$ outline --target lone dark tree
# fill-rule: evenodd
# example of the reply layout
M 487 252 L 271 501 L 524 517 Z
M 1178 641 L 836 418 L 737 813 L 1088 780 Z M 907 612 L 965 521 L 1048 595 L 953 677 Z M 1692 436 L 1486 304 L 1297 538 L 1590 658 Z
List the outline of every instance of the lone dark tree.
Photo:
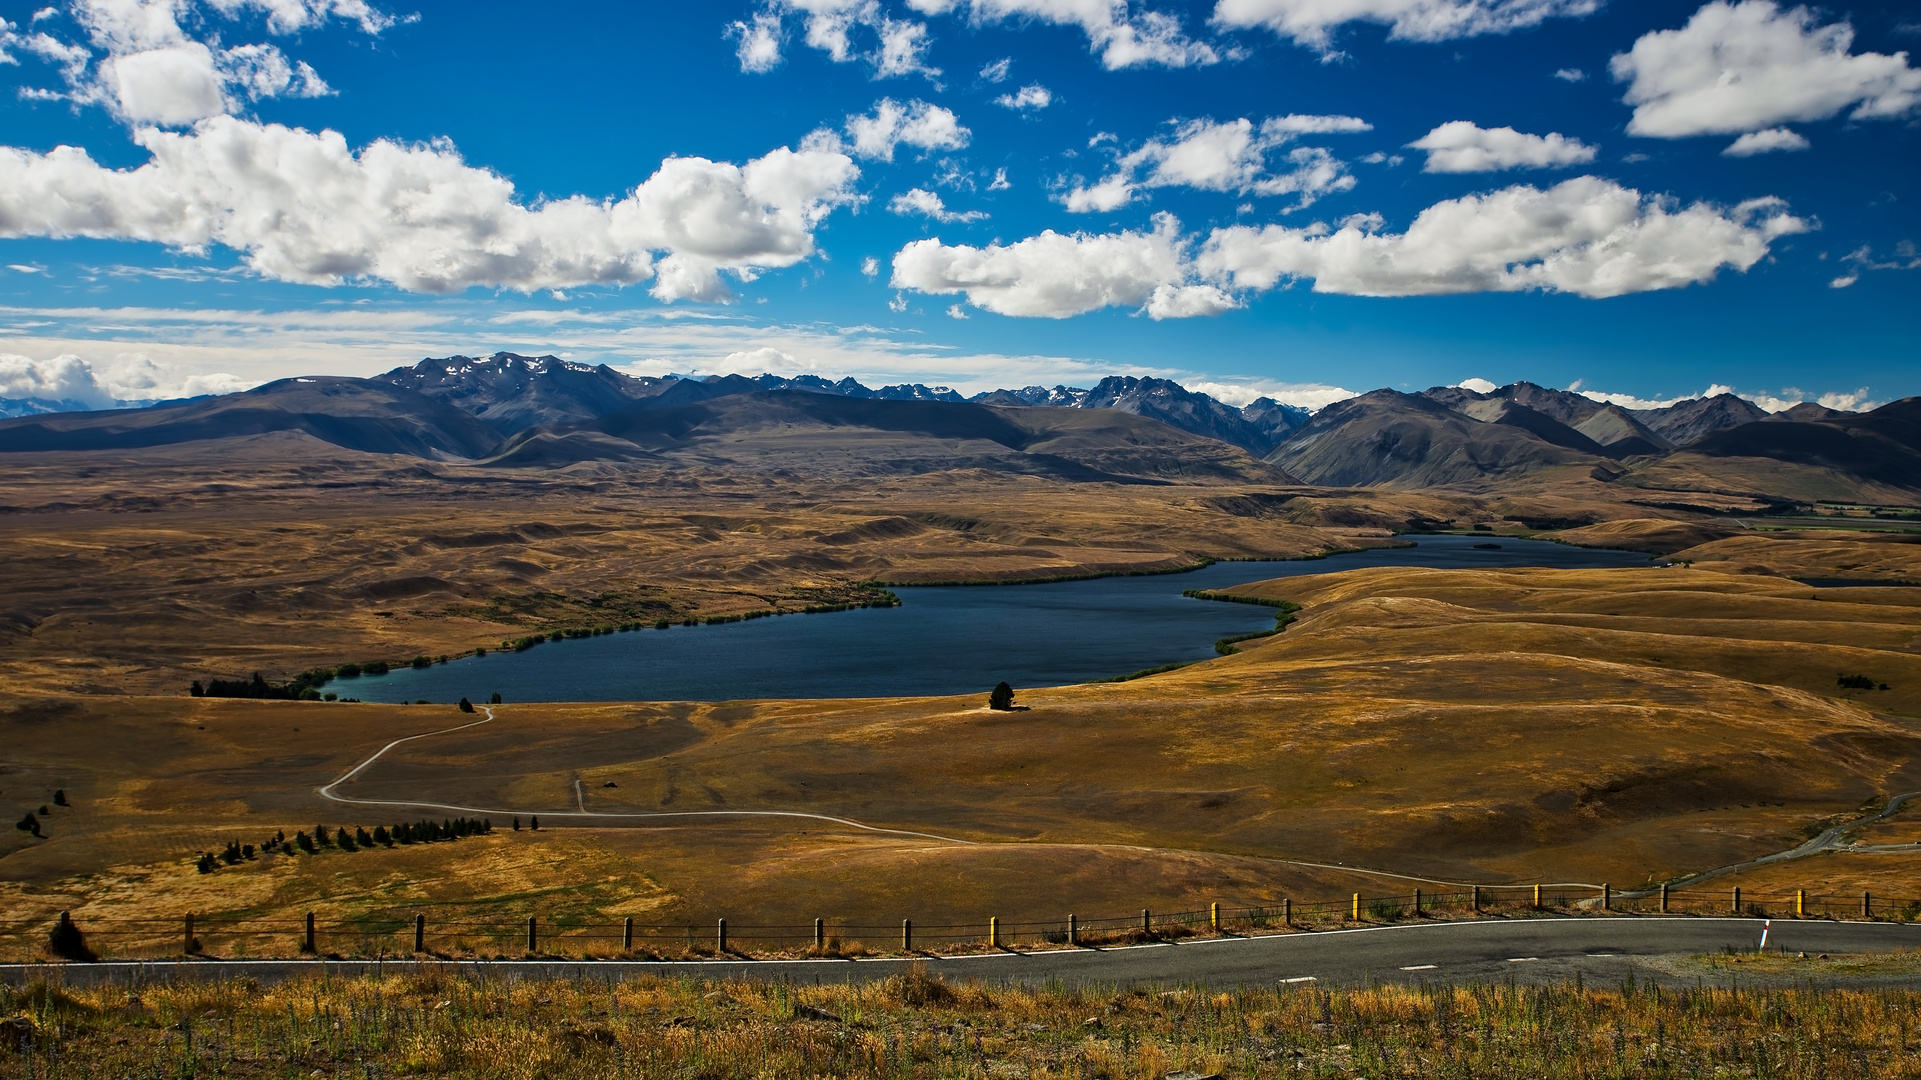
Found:
M 58 790 L 54 794 L 53 801 L 54 805 L 65 807 L 70 805 L 63 788 Z
M 83 932 L 72 922 L 69 912 L 62 911 L 59 920 L 49 936 L 48 949 L 55 955 L 67 960 L 91 962 L 99 959 L 87 944 Z
M 462 697 L 457 705 L 460 712 L 472 714 L 475 710 L 473 704 L 466 697 Z
M 1012 710 L 1014 701 L 1014 692 L 1011 686 L 1003 680 L 991 692 L 988 701 L 990 709 L 1003 711 Z
M 495 692 L 491 694 L 489 704 L 497 705 L 502 704 L 502 698 L 499 692 Z

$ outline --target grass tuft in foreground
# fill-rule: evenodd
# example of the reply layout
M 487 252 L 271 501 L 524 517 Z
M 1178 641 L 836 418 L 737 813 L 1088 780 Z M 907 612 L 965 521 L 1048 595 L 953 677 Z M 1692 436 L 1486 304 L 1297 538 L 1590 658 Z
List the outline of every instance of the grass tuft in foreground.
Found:
M 264 987 L 245 980 L 108 990 L 66 990 L 44 984 L 0 991 L 8 1045 L 0 1048 L 0 1076 L 144 1076 L 686 1077 L 691 1078 L 904 1077 L 1153 1078 L 1181 1072 L 1242 1077 L 1828 1077 L 1921 1077 L 1921 992 L 1903 991 L 1482 985 L 1333 991 L 1288 987 L 1258 990 L 1013 988 L 947 983 L 916 968 L 882 982 L 859 986 L 655 979 L 627 982 L 472 979 L 432 973 L 381 979 L 297 981 Z

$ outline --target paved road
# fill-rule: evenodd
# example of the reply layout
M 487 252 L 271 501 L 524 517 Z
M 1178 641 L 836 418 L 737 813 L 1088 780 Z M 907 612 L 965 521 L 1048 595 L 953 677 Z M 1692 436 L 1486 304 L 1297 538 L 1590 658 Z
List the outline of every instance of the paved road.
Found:
M 993 954 L 926 960 L 928 969 L 954 979 L 1020 982 L 1199 984 L 1225 987 L 1298 983 L 1352 985 L 1386 981 L 1419 982 L 1557 981 L 1581 976 L 1600 985 L 1617 985 L 1626 979 L 1692 985 L 1694 980 L 1657 969 L 1661 959 L 1757 948 L 1763 923 L 1746 918 L 1634 917 L 1513 920 L 1421 924 L 1119 948 Z M 827 982 L 878 979 L 901 971 L 905 960 L 641 962 L 534 961 L 426 962 L 480 977 L 622 979 L 658 975 Z M 343 975 L 405 972 L 417 966 L 412 961 L 182 960 L 60 966 L 65 982 L 84 985 L 175 978 L 249 977 L 270 981 L 324 972 Z M 1921 948 L 1921 925 L 1777 920 L 1772 925 L 1768 947 L 1812 954 L 1866 953 Z M 49 965 L 0 965 L 0 982 L 17 983 L 49 975 Z

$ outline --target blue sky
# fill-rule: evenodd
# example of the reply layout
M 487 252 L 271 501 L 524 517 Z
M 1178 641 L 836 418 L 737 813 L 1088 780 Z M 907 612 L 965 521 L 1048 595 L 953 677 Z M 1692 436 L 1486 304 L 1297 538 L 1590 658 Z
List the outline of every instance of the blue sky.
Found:
M 775 370 L 985 388 L 1154 373 L 1242 401 L 1261 391 L 1311 406 L 1363 389 L 1522 379 L 1654 402 L 1726 385 L 1772 405 L 1819 397 L 1844 407 L 1919 393 L 1921 102 L 1921 15 L 1908 4 L 1829 9 L 1558 0 L 1218 0 L 1132 4 L 1093 0 L 806 0 L 769 4 L 380 4 L 365 0 L 76 0 L 0 7 L 0 328 L 0 396 L 126 399 L 223 390 L 299 373 L 369 374 L 431 354 L 547 351 L 643 373 Z

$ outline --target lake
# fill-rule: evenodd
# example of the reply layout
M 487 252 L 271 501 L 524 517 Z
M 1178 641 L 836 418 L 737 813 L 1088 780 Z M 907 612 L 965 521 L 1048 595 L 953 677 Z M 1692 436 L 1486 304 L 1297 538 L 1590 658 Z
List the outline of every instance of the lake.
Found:
M 509 702 L 855 697 L 984 694 L 1002 679 L 1019 688 L 1080 683 L 1173 663 L 1212 658 L 1216 639 L 1272 628 L 1272 608 L 1189 599 L 1182 590 L 1225 588 L 1247 582 L 1373 566 L 1613 568 L 1651 565 L 1646 555 L 1507 538 L 1436 535 L 1409 537 L 1416 546 L 1344 554 L 1316 560 L 1217 563 L 1193 572 L 1029 585 L 896 588 L 903 606 L 622 633 L 541 644 L 523 652 L 499 652 L 428 667 L 333 681 L 326 689 L 370 702 L 486 700 L 497 691 Z

